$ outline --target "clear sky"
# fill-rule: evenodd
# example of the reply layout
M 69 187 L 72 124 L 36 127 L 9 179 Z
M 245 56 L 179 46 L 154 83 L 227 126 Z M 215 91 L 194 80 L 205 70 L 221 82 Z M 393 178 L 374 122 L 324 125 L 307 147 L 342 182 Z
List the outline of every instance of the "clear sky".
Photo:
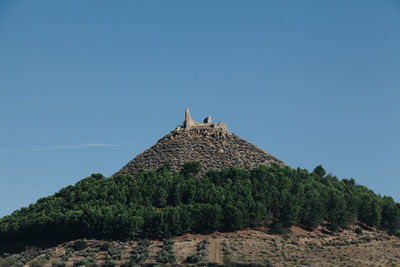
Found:
M 200 120 L 210 114 L 214 121 L 224 121 L 230 130 L 279 158 L 291 166 L 312 170 L 318 164 L 339 177 L 354 177 L 359 184 L 366 185 L 378 193 L 390 195 L 400 202 L 400 1 L 337 0 L 333 1 L 203 1 L 70 1 L 15 1 L 1 0 L 0 8 L 0 217 L 94 173 L 102 173 L 108 177 L 183 121 L 185 107 L 190 107 L 193 119 Z

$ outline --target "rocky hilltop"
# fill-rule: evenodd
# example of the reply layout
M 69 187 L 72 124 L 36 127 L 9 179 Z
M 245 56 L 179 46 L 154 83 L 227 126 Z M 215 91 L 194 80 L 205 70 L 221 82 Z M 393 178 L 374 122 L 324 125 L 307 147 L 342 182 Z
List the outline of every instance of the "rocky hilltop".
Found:
M 157 169 L 161 167 L 166 163 L 170 163 L 172 171 L 180 171 L 186 161 L 200 161 L 203 166 L 203 172 L 214 169 L 218 170 L 227 167 L 237 167 L 251 169 L 260 165 L 270 165 L 274 162 L 284 166 L 284 163 L 280 160 L 247 141 L 234 134 L 229 132 L 227 127 L 223 122 L 216 123 L 212 123 L 210 115 L 204 119 L 203 123 L 196 122 L 191 117 L 188 109 L 186 109 L 183 124 L 159 140 L 156 144 L 133 159 L 115 174 L 129 174 L 135 176 L 142 169 Z

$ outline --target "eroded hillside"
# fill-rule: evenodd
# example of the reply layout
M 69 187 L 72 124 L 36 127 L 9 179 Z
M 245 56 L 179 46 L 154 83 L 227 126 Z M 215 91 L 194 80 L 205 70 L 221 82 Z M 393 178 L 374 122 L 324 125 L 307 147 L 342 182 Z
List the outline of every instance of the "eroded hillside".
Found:
M 168 264 L 191 265 L 207 265 L 239 264 L 271 266 L 400 266 L 400 238 L 388 235 L 384 232 L 371 229 L 356 233 L 352 228 L 338 233 L 330 233 L 321 227 L 312 231 L 308 231 L 298 227 L 291 227 L 291 233 L 280 235 L 270 234 L 263 228 L 243 230 L 229 233 L 222 233 L 216 232 L 209 235 L 197 235 L 189 234 L 175 238 L 172 248 L 175 260 Z M 153 240 L 149 243 L 147 260 L 131 261 L 132 258 L 137 259 L 137 241 L 122 241 L 85 240 L 87 247 L 83 248 L 73 249 L 75 241 L 67 242 L 46 250 L 36 251 L 30 247 L 26 253 L 36 253 L 33 259 L 27 262 L 25 266 L 65 266 L 113 266 L 133 266 L 134 263 L 142 265 L 160 265 L 169 263 L 161 263 L 160 252 L 163 247 L 163 241 Z M 6 267 L 7 263 L 19 264 L 14 266 L 22 266 L 23 253 L 3 258 L 0 265 Z M 204 244 L 199 250 L 199 243 Z M 42 265 L 31 265 L 39 262 Z M 201 257 L 192 257 L 199 254 Z

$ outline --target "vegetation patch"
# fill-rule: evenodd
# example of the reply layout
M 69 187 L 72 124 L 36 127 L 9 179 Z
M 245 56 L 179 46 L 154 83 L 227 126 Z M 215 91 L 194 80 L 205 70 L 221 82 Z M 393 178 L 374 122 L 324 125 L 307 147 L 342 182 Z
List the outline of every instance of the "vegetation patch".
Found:
M 105 264 L 115 264 L 116 261 L 121 260 L 122 254 L 122 248 L 116 245 L 109 247 L 106 254 L 105 255 L 105 259 L 104 257 Z
M 149 254 L 148 248 L 150 244 L 151 243 L 147 240 L 141 240 L 141 242 L 140 240 L 135 248 L 134 246 L 130 259 L 130 263 L 135 264 L 146 261 L 148 258 L 148 252 Z
M 355 183 L 353 179 L 340 179 L 328 173 L 319 165 L 312 173 L 300 168 L 294 169 L 277 165 L 259 167 L 250 171 L 245 169 L 233 168 L 209 172 L 200 179 L 197 175 L 201 164 L 191 162 L 187 164 L 181 173 L 173 172 L 167 169 L 140 172 L 134 179 L 128 175 L 118 175 L 108 178 L 96 173 L 80 181 L 75 185 L 64 188 L 54 195 L 39 199 L 35 204 L 17 211 L 0 219 L 0 244 L 6 244 L 10 241 L 22 241 L 76 237 L 121 239 L 126 238 L 144 238 L 157 239 L 180 235 L 184 233 L 207 233 L 215 231 L 233 231 L 259 225 L 263 222 L 274 222 L 271 229 L 277 233 L 282 233 L 294 225 L 301 225 L 313 230 L 323 222 L 327 222 L 331 231 L 343 230 L 347 224 L 358 221 L 370 228 L 374 227 L 386 230 L 395 235 L 400 228 L 400 205 L 390 197 L 378 195 L 366 187 Z M 85 240 L 75 241 L 74 248 L 78 250 L 85 248 Z M 101 248 L 106 251 L 110 248 Z
M 173 263 L 176 261 L 176 257 L 173 250 L 174 242 L 172 239 L 166 239 L 165 241 L 164 239 L 162 250 L 158 252 L 157 257 L 157 262 L 165 264 L 168 263 Z
M 30 264 L 30 267 L 45 267 L 46 264 L 48 260 L 47 261 L 44 257 L 40 257 L 34 261 Z
M 208 262 L 209 262 L 209 256 L 208 258 L 209 252 L 210 243 L 209 239 L 205 239 L 200 242 L 199 243 L 197 247 L 197 252 L 194 254 L 188 256 L 186 260 L 187 263 L 199 263 L 204 264 Z
M 52 263 L 52 267 L 64 267 L 66 266 L 65 262 L 60 260 L 57 260 Z
M 72 247 L 75 251 L 79 251 L 84 249 L 87 248 L 87 244 L 86 240 L 78 240 L 74 242 L 72 246 Z

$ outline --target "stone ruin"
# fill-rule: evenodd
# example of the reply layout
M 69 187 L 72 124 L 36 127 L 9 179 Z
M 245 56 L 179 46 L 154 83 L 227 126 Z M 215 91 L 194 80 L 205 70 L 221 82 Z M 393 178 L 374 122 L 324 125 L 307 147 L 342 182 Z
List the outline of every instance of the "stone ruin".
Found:
M 227 126 L 223 123 L 221 121 L 216 124 L 211 122 L 211 116 L 207 116 L 202 123 L 197 122 L 192 119 L 188 108 L 186 108 L 185 111 L 185 117 L 183 122 L 183 126 L 178 126 L 176 130 L 179 130 L 183 128 L 185 130 L 189 130 L 195 128 L 205 128 L 210 127 L 214 129 L 219 129 L 224 131 L 228 131 Z

